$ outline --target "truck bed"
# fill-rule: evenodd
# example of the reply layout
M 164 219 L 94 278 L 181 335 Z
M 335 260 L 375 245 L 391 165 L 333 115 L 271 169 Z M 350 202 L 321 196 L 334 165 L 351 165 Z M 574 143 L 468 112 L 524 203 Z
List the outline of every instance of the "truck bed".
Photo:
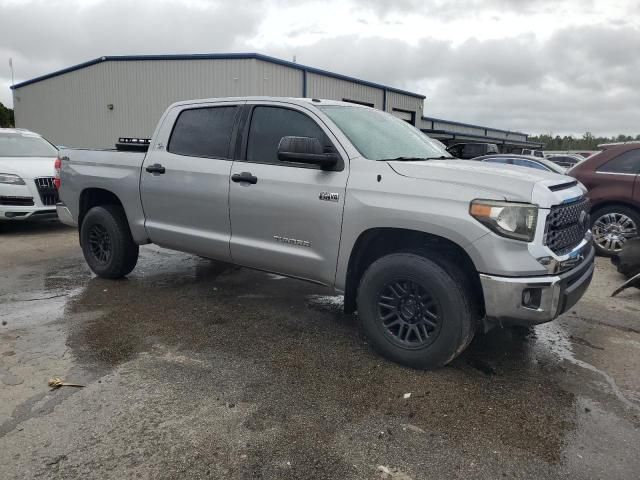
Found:
M 141 243 L 146 243 L 146 234 L 144 228 L 144 218 L 139 191 L 140 173 L 146 154 L 142 152 L 120 151 L 113 149 L 101 150 L 69 148 L 61 150 L 59 154 L 62 161 L 62 185 L 60 189 L 60 197 L 72 214 L 73 218 L 77 221 L 81 210 L 81 203 L 87 194 L 100 194 L 100 190 L 113 193 L 124 207 L 134 238 Z

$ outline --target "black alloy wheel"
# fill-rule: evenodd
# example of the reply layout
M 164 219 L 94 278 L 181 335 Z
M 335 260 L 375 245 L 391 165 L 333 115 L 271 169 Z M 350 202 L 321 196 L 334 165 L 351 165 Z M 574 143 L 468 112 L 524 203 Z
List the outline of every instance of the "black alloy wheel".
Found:
M 112 255 L 112 245 L 110 236 L 106 229 L 101 224 L 94 224 L 89 232 L 89 245 L 91 253 L 100 264 L 106 265 L 109 261 Z
M 425 287 L 409 279 L 397 279 L 388 283 L 383 287 L 378 296 L 378 317 L 384 328 L 385 335 L 391 342 L 400 347 L 409 349 L 424 348 L 435 341 L 442 328 L 441 309 L 432 295 Z

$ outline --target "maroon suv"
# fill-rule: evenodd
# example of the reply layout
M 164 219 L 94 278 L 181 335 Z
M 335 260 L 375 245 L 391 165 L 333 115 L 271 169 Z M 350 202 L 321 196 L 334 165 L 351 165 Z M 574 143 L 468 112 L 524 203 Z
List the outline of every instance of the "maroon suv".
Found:
M 610 256 L 620 251 L 627 239 L 637 236 L 640 228 L 640 142 L 630 142 L 626 143 L 600 145 L 603 150 L 573 167 L 568 173 L 583 183 L 588 190 L 588 195 L 592 204 L 591 211 L 592 230 L 597 251 L 602 255 Z

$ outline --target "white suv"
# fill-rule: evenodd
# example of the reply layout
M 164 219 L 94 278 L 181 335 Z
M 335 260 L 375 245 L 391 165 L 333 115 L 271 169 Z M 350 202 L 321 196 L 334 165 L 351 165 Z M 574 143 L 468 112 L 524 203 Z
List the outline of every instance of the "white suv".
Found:
M 56 217 L 56 204 L 58 200 L 58 194 L 54 184 L 54 164 L 58 152 L 55 146 L 36 133 L 21 129 L 10 129 L 0 128 L 0 221 L 11 220 L 22 220 L 34 218 Z

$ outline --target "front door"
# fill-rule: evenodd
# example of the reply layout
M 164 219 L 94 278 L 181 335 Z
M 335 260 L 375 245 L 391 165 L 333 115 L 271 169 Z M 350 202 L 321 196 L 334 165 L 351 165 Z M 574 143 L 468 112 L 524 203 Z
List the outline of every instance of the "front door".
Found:
M 230 186 L 231 254 L 234 263 L 288 275 L 330 285 L 334 282 L 341 231 L 345 192 L 348 174 L 347 156 L 337 148 L 337 142 L 325 125 L 311 111 L 299 106 L 283 103 L 278 106 L 257 102 L 246 106 L 251 110 L 244 130 L 245 134 L 244 143 L 239 160 L 234 161 Z M 325 171 L 316 166 L 279 161 L 276 152 L 283 136 L 318 137 L 326 151 L 337 151 L 343 159 L 332 171 Z
M 143 165 L 141 179 L 141 197 L 146 219 L 145 227 L 152 242 L 165 247 L 185 251 L 220 260 L 229 260 L 230 221 L 228 208 L 229 178 L 232 162 L 232 148 L 235 126 L 241 106 L 226 103 L 193 106 L 183 105 L 177 107 L 167 114 Z

